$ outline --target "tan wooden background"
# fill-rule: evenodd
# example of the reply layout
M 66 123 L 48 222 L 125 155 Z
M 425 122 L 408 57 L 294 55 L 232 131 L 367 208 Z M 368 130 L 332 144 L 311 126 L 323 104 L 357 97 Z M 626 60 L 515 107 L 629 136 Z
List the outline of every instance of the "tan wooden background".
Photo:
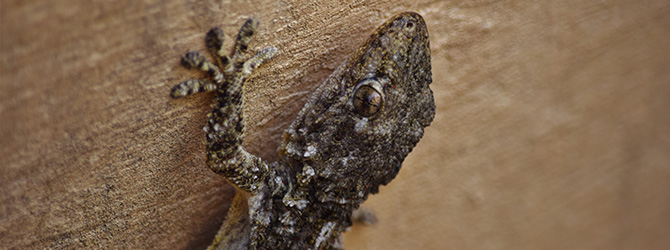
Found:
M 209 243 L 226 212 L 234 189 L 204 166 L 203 125 L 212 95 L 202 95 L 178 101 L 167 98 L 171 85 L 199 74 L 179 67 L 179 58 L 190 49 L 203 50 L 204 32 L 218 24 L 230 35 L 252 14 L 263 20 L 253 48 L 277 46 L 281 53 L 247 82 L 248 149 L 272 161 L 282 133 L 315 87 L 387 18 L 403 10 L 422 13 L 430 31 L 437 116 L 395 180 L 364 205 L 376 212 L 380 222 L 372 227 L 355 226 L 344 237 L 347 249 L 669 249 L 670 241 L 670 2 L 664 0 L 560 1 L 350 1 L 342 4 L 334 1 L 144 1 L 0 1 L 0 248 L 17 249 L 67 248 L 186 249 L 201 248 Z

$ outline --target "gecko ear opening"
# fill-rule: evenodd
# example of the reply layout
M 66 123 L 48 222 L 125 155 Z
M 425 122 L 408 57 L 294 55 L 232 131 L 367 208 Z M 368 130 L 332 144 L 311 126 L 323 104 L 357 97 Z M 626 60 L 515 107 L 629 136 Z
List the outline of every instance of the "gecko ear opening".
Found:
M 381 84 L 373 79 L 367 79 L 369 80 L 364 80 L 358 83 L 356 88 L 352 97 L 352 102 L 354 110 L 356 113 L 364 117 L 370 117 L 378 113 L 383 108 L 384 98 L 383 94 L 380 90 Z

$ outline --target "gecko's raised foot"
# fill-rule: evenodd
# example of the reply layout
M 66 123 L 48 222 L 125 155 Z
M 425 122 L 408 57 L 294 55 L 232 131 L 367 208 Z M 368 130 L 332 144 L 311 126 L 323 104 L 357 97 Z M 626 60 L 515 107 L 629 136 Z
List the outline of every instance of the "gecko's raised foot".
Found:
M 208 74 L 208 78 L 186 80 L 174 86 L 171 91 L 171 97 L 178 98 L 201 92 L 206 92 L 213 91 L 225 85 L 240 85 L 240 86 L 229 86 L 229 88 L 239 88 L 247 76 L 256 68 L 265 61 L 271 58 L 276 54 L 277 50 L 272 47 L 263 49 L 250 59 L 245 59 L 245 54 L 248 50 L 248 46 L 253 36 L 258 25 L 258 20 L 250 17 L 241 28 L 237 37 L 236 44 L 230 56 L 226 55 L 223 50 L 224 34 L 221 28 L 217 27 L 211 29 L 207 34 L 205 38 L 205 44 L 209 52 L 215 60 L 215 63 L 210 62 L 204 55 L 196 51 L 192 51 L 185 54 L 180 63 L 187 69 L 197 69 Z

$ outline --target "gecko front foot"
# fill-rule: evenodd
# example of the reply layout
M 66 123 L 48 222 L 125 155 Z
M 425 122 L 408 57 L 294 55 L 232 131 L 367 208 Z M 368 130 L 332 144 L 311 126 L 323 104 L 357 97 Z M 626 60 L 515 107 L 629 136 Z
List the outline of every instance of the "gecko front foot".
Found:
M 208 78 L 191 79 L 181 82 L 173 87 L 171 93 L 171 97 L 178 98 L 201 92 L 210 92 L 222 87 L 224 84 L 237 83 L 241 86 L 246 77 L 256 68 L 265 61 L 273 57 L 277 51 L 273 46 L 262 50 L 250 59 L 246 60 L 244 55 L 248 49 L 248 45 L 252 38 L 258 25 L 258 19 L 250 18 L 245 23 L 239 32 L 234 50 L 230 56 L 226 55 L 223 50 L 224 38 L 224 32 L 218 27 L 212 28 L 207 34 L 205 40 L 206 47 L 214 59 L 215 63 L 210 62 L 200 52 L 194 51 L 186 53 L 182 59 L 181 63 L 185 68 L 192 69 L 197 69 L 208 74 Z
M 223 31 L 217 27 L 210 30 L 206 35 L 205 42 L 207 49 L 214 59 L 215 63 L 210 62 L 201 53 L 193 51 L 186 53 L 181 62 L 184 67 L 198 69 L 206 73 L 209 77 L 198 79 L 189 79 L 178 84 L 172 88 L 171 95 L 174 99 L 201 92 L 217 91 L 208 120 L 204 130 L 207 134 L 207 148 L 208 166 L 216 173 L 224 176 L 233 184 L 246 191 L 252 191 L 256 189 L 263 175 L 263 170 L 267 169 L 267 164 L 257 157 L 246 152 L 241 146 L 244 136 L 243 91 L 243 85 L 247 77 L 264 62 L 274 56 L 278 50 L 273 47 L 263 49 L 249 59 L 244 58 L 248 47 L 259 23 L 257 19 L 250 18 L 243 24 L 237 37 L 236 44 L 230 56 L 223 51 L 224 37 Z

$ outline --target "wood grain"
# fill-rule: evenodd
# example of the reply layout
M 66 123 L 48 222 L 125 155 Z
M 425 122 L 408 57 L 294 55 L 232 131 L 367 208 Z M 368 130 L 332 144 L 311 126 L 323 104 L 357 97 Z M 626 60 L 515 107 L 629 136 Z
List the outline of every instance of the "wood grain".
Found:
M 372 227 L 356 226 L 344 236 L 347 249 L 663 249 L 670 246 L 670 119 L 670 24 L 670 5 L 663 0 L 570 1 L 548 2 L 524 1 L 352 1 L 345 3 L 310 1 L 144 1 L 101 2 L 71 1 L 2 1 L 0 12 L 0 247 L 11 249 L 68 248 L 197 249 L 208 245 L 225 215 L 234 189 L 204 166 L 203 126 L 212 96 L 206 94 L 178 100 L 167 97 L 171 85 L 199 74 L 179 67 L 179 58 L 188 50 L 204 50 L 204 33 L 217 24 L 232 36 L 250 14 L 262 21 L 253 49 L 275 45 L 281 54 L 258 70 L 246 85 L 248 137 L 244 145 L 251 151 L 273 161 L 283 128 L 287 127 L 317 84 L 328 76 L 379 24 L 400 11 L 416 11 L 424 16 L 430 31 L 437 116 L 422 141 L 406 161 L 397 179 L 364 204 L 376 212 L 380 222 Z

